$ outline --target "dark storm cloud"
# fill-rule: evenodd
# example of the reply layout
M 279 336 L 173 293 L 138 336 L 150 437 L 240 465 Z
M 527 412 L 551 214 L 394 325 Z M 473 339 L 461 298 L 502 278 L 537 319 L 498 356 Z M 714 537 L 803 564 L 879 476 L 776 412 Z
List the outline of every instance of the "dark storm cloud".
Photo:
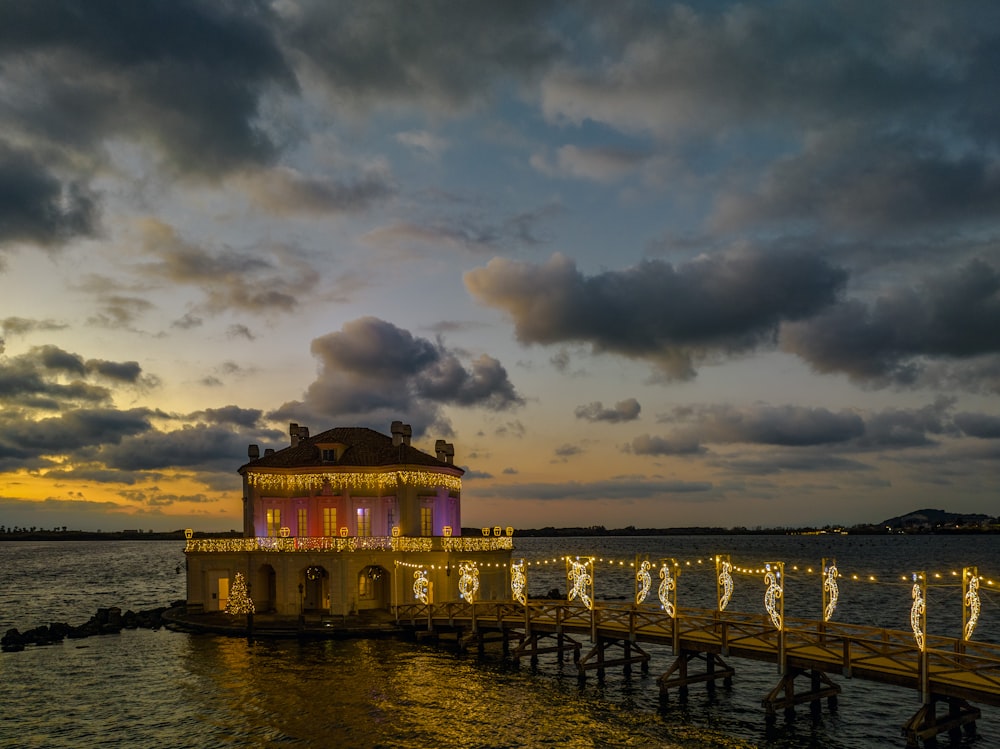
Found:
M 672 436 L 667 438 L 647 434 L 643 434 L 634 438 L 630 444 L 625 446 L 625 451 L 640 455 L 662 456 L 671 455 L 691 455 L 703 453 L 707 450 L 692 437 L 687 435 Z
M 1000 162 L 979 152 L 955 155 L 952 142 L 928 142 L 911 135 L 873 133 L 858 127 L 814 137 L 799 154 L 771 164 L 753 190 L 737 184 L 719 193 L 715 224 L 728 230 L 739 229 L 752 222 L 762 220 L 801 221 L 804 216 L 846 229 L 872 229 L 911 233 L 931 224 L 996 217 L 1000 198 Z
M 178 0 L 133 3 L 123 0 L 95 4 L 78 0 L 64 0 L 51 3 L 5 3 L 0 10 L 0 63 L 5 69 L 9 89 L 0 116 L 17 130 L 69 147 L 89 148 L 115 135 L 156 144 L 171 168 L 215 178 L 220 172 L 270 161 L 278 147 L 260 125 L 262 95 L 270 85 L 294 89 L 297 84 L 273 33 L 271 12 L 263 2 L 206 2 Z
M 87 361 L 85 365 L 88 372 L 95 373 L 103 377 L 121 382 L 134 383 L 138 381 L 143 370 L 137 361 L 122 362 L 116 362 L 104 360 L 92 359 Z
M 613 408 L 605 408 L 600 401 L 591 402 L 591 404 L 578 406 L 574 411 L 575 417 L 593 422 L 601 421 L 615 423 L 636 420 L 639 416 L 641 406 L 635 398 L 629 398 L 618 402 Z
M 244 408 L 234 405 L 229 405 L 219 408 L 210 408 L 192 414 L 192 418 L 199 418 L 211 423 L 221 425 L 229 424 L 248 429 L 253 429 L 258 426 L 262 415 L 262 410 Z
M 954 422 L 966 435 L 984 439 L 1000 439 L 1000 416 L 995 416 L 977 413 L 961 413 L 955 415 Z
M 856 439 L 865 434 L 866 426 L 861 416 L 850 410 L 834 412 L 827 409 L 795 406 L 754 406 L 741 408 L 725 405 L 684 408 L 662 420 L 671 423 L 678 423 L 683 434 L 700 442 L 717 443 L 747 443 L 786 446 L 803 446 L 841 443 Z
M 524 403 L 507 377 L 506 371 L 496 359 L 484 354 L 473 360 L 468 367 L 462 363 L 457 352 L 447 349 L 442 342 L 432 342 L 375 317 L 366 317 L 346 323 L 341 330 L 312 341 L 312 352 L 320 361 L 320 376 L 309 386 L 303 401 L 286 403 L 268 417 L 277 419 L 294 418 L 313 420 L 321 417 L 333 422 L 355 417 L 384 430 L 386 422 L 395 418 L 409 417 L 417 434 L 440 418 L 439 407 L 444 404 L 500 410 L 518 406 Z
M 364 175 L 352 181 L 345 181 L 306 175 L 285 167 L 280 167 L 264 173 L 258 173 L 252 178 L 244 180 L 249 194 L 261 208 L 269 213 L 281 216 L 297 214 L 316 215 L 361 212 L 393 195 L 396 189 L 388 175 L 375 172 Z
M 713 485 L 709 482 L 691 482 L 629 477 L 617 477 L 610 480 L 590 482 L 532 483 L 493 485 L 476 489 L 477 496 L 520 500 L 524 499 L 599 501 L 605 500 L 620 501 L 665 498 L 683 501 L 706 501 L 715 497 L 712 493 Z
M 767 254 L 745 251 L 712 257 L 701 257 L 676 267 L 660 260 L 647 260 L 632 268 L 585 277 L 570 259 L 556 254 L 543 266 L 494 257 L 486 266 L 464 274 L 468 291 L 482 303 L 503 309 L 513 318 L 517 338 L 523 343 L 553 344 L 572 341 L 590 343 L 596 352 L 607 351 L 654 362 L 669 378 L 694 377 L 694 364 L 712 353 L 737 353 L 772 341 L 780 322 L 805 318 L 831 305 L 846 280 L 845 272 L 816 257 L 804 254 Z
M 317 270 L 305 255 L 294 247 L 274 246 L 240 251 L 232 248 L 212 250 L 187 241 L 170 226 L 155 219 L 148 219 L 141 224 L 143 249 L 158 260 L 144 267 L 145 274 L 179 284 L 190 285 L 200 289 L 205 294 L 204 307 L 210 311 L 219 311 L 233 308 L 261 313 L 291 311 L 297 308 L 304 296 L 316 287 L 319 277 Z
M 960 269 L 936 273 L 915 286 L 900 285 L 885 291 L 870 303 L 855 299 L 847 300 L 807 320 L 787 324 L 782 332 L 782 348 L 801 357 L 820 373 L 842 372 L 853 380 L 876 385 L 914 385 L 926 383 L 927 359 L 961 360 L 1000 352 L 1000 269 L 978 258 Z M 995 382 L 979 382 L 979 387 L 996 388 Z
M 175 468 L 231 471 L 246 459 L 248 441 L 247 437 L 223 426 L 199 424 L 167 432 L 155 431 L 143 431 L 114 443 L 105 443 L 91 455 L 112 469 L 126 471 L 151 471 Z
M 85 184 L 75 181 L 63 181 L 34 156 L 8 147 L 0 139 L 0 245 L 20 241 L 46 246 L 58 245 L 76 236 L 95 236 L 98 226 L 98 199 Z
M 515 78 L 533 73 L 552 60 L 561 48 L 558 37 L 547 28 L 546 16 L 552 3 L 523 1 L 472 4 L 449 0 L 414 5 L 403 0 L 374 0 L 361 4 L 345 1 L 307 0 L 282 7 L 287 43 L 302 54 L 312 75 L 348 101 L 358 100 L 374 106 L 394 99 L 433 98 L 445 104 L 456 104 L 488 95 L 493 78 Z
M 143 433 L 151 428 L 149 411 L 145 409 L 132 409 L 128 411 L 120 411 L 110 408 L 85 408 L 66 412 L 61 415 L 34 420 L 24 418 L 19 414 L 7 413 L 1 421 L 0 444 L 15 446 L 37 456 L 51 454 L 70 454 L 87 447 L 118 443 L 127 437 Z
M 32 332 L 39 331 L 49 331 L 66 329 L 68 325 L 64 323 L 60 323 L 50 319 L 41 320 L 19 317 L 7 317 L 0 321 L 0 329 L 7 335 L 26 335 Z
M 542 109 L 553 122 L 601 122 L 627 133 L 651 133 L 664 150 L 695 172 L 704 170 L 706 150 L 729 163 L 717 182 L 715 228 L 744 229 L 758 221 L 817 222 L 842 228 L 871 228 L 912 233 L 936 222 L 949 223 L 963 219 L 996 219 L 999 194 L 1000 107 L 995 93 L 1000 83 L 1000 50 L 994 30 L 1000 26 L 1000 9 L 989 1 L 946 6 L 935 3 L 815 3 L 787 0 L 765 3 L 635 4 L 594 26 L 603 55 L 575 56 L 550 69 L 542 81 Z

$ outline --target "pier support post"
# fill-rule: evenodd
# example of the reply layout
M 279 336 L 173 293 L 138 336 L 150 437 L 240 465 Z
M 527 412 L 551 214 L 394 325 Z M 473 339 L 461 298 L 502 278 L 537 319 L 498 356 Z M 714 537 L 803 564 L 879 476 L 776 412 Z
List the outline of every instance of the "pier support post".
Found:
M 981 711 L 961 699 L 943 697 L 931 694 L 928 701 L 902 726 L 902 732 L 906 739 L 906 746 L 912 748 L 919 747 L 922 741 L 924 747 L 936 746 L 936 736 L 948 732 L 953 743 L 959 742 L 963 731 L 970 738 L 976 734 L 976 722 L 981 716 Z M 937 702 L 946 702 L 948 710 L 947 715 L 937 716 Z
M 678 697 L 681 702 L 686 701 L 688 694 L 688 684 L 706 682 L 710 690 L 717 679 L 723 679 L 723 685 L 727 688 L 731 686 L 735 671 L 723 661 L 719 655 L 714 653 L 701 653 L 691 650 L 681 650 L 671 667 L 657 679 L 660 690 L 660 695 L 664 700 L 668 695 L 668 690 L 675 687 L 678 691 Z M 705 662 L 705 670 L 700 673 L 690 673 L 689 664 L 697 659 Z
M 777 709 L 782 709 L 786 720 L 791 721 L 795 719 L 794 706 L 809 701 L 812 715 L 818 717 L 820 710 L 820 700 L 826 696 L 832 710 L 836 703 L 836 698 L 841 690 L 840 686 L 831 681 L 825 673 L 814 669 L 810 673 L 810 687 L 808 691 L 795 693 L 795 678 L 805 673 L 805 669 L 790 668 L 781 678 L 779 682 L 761 702 L 766 711 L 766 723 L 771 726 L 776 720 Z

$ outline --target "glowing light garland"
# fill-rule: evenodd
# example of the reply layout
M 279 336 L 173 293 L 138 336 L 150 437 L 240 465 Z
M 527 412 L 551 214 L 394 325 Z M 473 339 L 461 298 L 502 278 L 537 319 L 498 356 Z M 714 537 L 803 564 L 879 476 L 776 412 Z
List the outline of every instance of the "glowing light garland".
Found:
M 839 591 L 837 583 L 838 571 L 835 562 L 828 566 L 824 572 L 823 589 L 825 595 L 826 601 L 823 614 L 824 621 L 830 621 L 836 608 L 839 597 Z
M 442 550 L 460 552 L 509 550 L 513 548 L 513 539 L 509 537 L 442 537 L 441 542 Z
M 979 591 L 979 579 L 977 568 L 972 568 L 962 572 L 967 578 L 967 586 L 963 597 L 964 611 L 964 618 L 963 639 L 971 640 L 980 615 L 981 605 Z
M 592 558 L 582 563 L 577 559 L 566 558 L 569 566 L 567 577 L 568 581 L 571 585 L 567 598 L 570 602 L 578 597 L 587 609 L 593 609 L 592 589 L 593 583 L 591 571 L 593 564 Z
M 387 490 L 395 491 L 399 486 L 436 487 L 440 486 L 456 492 L 461 491 L 461 478 L 449 474 L 416 470 L 391 470 L 376 472 L 347 472 L 343 471 L 322 473 L 294 473 L 290 474 L 247 472 L 247 484 L 263 491 L 295 492 L 320 490 L 326 485 L 335 490 L 349 489 L 378 492 L 380 496 Z
M 659 576 L 661 580 L 658 589 L 658 597 L 662 607 L 666 614 L 673 619 L 676 615 L 676 608 L 671 594 L 675 592 L 677 583 L 676 577 L 672 573 L 670 566 L 665 563 L 661 565 Z
M 781 578 L 780 566 L 776 564 L 774 570 L 769 562 L 765 566 L 765 574 L 764 581 L 767 585 L 764 598 L 764 606 L 771 619 L 776 629 L 781 630 L 782 626 L 782 615 L 778 605 L 783 593 L 783 582 Z
M 227 552 L 341 552 L 372 551 L 421 552 L 433 551 L 434 539 L 430 537 L 324 537 L 285 538 L 273 537 L 189 539 L 185 545 L 185 552 L 208 552 L 212 553 Z
M 911 591 L 911 596 L 913 600 L 910 613 L 910 621 L 916 643 L 919 649 L 923 651 L 925 642 L 923 621 L 926 610 L 926 606 L 921 583 L 918 580 L 918 576 L 915 572 L 912 576 L 913 584 Z
M 514 600 L 523 605 L 527 605 L 527 598 L 526 591 L 527 587 L 526 568 L 525 559 L 521 559 L 517 562 L 512 562 L 510 567 L 511 573 L 511 589 Z
M 255 607 L 251 598 L 248 593 L 247 583 L 243 574 L 237 571 L 234 576 L 233 583 L 230 589 L 228 598 L 225 609 L 226 614 L 234 615 L 249 614 L 255 613 Z
M 414 577 L 413 590 L 415 598 L 425 605 L 429 600 L 429 582 L 427 578 L 428 572 L 426 569 L 420 569 L 414 572 Z
M 719 593 L 719 600 L 718 604 L 720 612 L 725 610 L 732 596 L 734 585 L 732 575 L 732 565 L 728 558 L 717 557 L 717 566 Z
M 637 593 L 636 591 L 635 601 L 637 605 L 642 604 L 650 592 L 652 582 L 650 573 L 651 565 L 648 560 L 643 560 L 640 564 L 639 568 L 636 573 Z

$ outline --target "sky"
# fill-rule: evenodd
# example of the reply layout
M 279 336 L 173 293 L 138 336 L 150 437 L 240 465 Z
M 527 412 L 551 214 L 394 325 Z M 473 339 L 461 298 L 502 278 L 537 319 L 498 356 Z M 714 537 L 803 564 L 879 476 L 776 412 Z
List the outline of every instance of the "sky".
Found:
M 310 427 L 413 425 L 414 444 L 432 453 L 435 439 L 453 441 L 463 479 L 463 526 L 793 527 L 872 523 L 924 507 L 997 515 L 1000 480 L 1000 6 L 993 2 L 617 2 L 333 0 L 0 1 L 0 525 L 44 528 L 239 529 L 246 446 L 286 447 L 290 421 Z

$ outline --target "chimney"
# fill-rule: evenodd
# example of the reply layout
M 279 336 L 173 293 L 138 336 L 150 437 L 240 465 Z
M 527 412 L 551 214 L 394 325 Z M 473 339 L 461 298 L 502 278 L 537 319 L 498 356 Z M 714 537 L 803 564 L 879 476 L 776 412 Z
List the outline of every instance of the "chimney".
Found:
M 300 426 L 296 423 L 292 422 L 289 426 L 289 432 L 291 439 L 291 446 L 296 447 L 300 442 L 309 438 L 309 429 L 305 426 Z
M 393 447 L 398 447 L 402 444 L 403 426 L 402 421 L 393 421 L 391 425 L 392 443 Z
M 412 431 L 412 427 L 408 424 L 402 424 L 402 444 L 409 446 L 411 443 Z
M 446 441 L 442 439 L 438 439 L 435 443 L 435 451 L 437 459 L 442 462 L 445 462 L 446 458 Z
M 260 456 L 260 450 L 258 444 L 250 444 L 248 447 L 248 457 L 252 460 L 257 460 Z
M 264 452 L 265 457 L 271 455 L 273 455 L 275 451 L 273 448 L 266 448 Z
M 450 465 L 454 464 L 454 459 L 455 451 L 453 443 L 446 443 L 444 450 L 445 457 L 445 461 Z

